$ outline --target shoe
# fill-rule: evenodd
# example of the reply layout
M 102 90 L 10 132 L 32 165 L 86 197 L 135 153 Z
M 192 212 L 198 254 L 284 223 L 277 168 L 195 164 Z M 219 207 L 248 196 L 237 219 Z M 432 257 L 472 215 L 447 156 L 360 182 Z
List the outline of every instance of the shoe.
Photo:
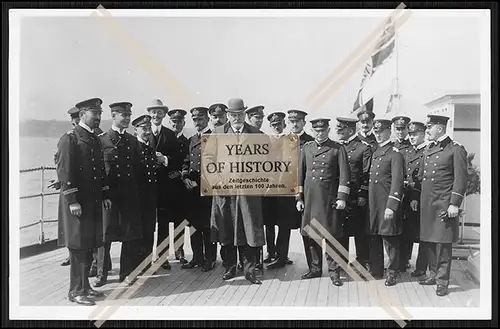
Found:
M 268 263 L 269 263 L 274 259 L 276 258 L 276 254 L 272 254 L 268 253 L 266 256 L 266 257 L 263 262 L 267 264 Z
M 413 277 L 420 277 L 425 275 L 427 273 L 424 271 L 418 271 L 416 270 L 412 272 L 409 274 Z
M 70 264 L 70 258 L 68 257 L 67 259 L 63 261 L 60 265 L 63 266 L 69 266 Z
M 223 276 L 222 279 L 225 280 L 229 280 L 235 277 L 236 275 L 236 273 L 234 269 L 233 269 L 226 271 Z
M 189 262 L 183 257 L 182 256 L 179 260 L 179 261 L 181 264 L 185 264 Z
M 333 284 L 333 285 L 337 286 L 341 286 L 343 285 L 343 281 L 340 278 L 340 277 L 339 273 L 334 273 L 336 274 L 332 274 L 332 276 L 330 278 Z
M 308 272 L 302 275 L 301 278 L 304 279 L 310 279 L 320 277 L 322 276 L 322 273 L 318 271 L 319 272 L 314 272 L 308 271 Z
M 255 268 L 261 270 L 263 269 L 263 264 L 261 263 L 259 263 L 255 265 Z
M 85 291 L 86 296 L 93 297 L 103 297 L 104 295 L 104 293 L 100 291 L 95 290 L 91 288 Z
M 162 268 L 166 270 L 170 270 L 171 268 L 171 266 L 169 262 L 168 261 L 164 262 L 161 266 Z
M 245 275 L 245 279 L 249 281 L 253 284 L 259 284 L 259 285 L 263 283 L 253 274 L 248 273 L 248 274 Z
M 397 284 L 397 281 L 396 276 L 392 275 L 389 275 L 386 280 L 385 282 L 385 286 L 393 286 Z
M 286 263 L 278 258 L 271 262 L 267 265 L 267 269 L 275 269 L 285 267 Z
M 203 265 L 201 270 L 204 272 L 211 271 L 213 268 L 214 270 L 215 265 L 215 261 L 206 261 Z
M 68 299 L 72 302 L 74 302 L 81 305 L 90 306 L 94 306 L 95 304 L 95 302 L 91 299 L 86 296 L 80 295 L 82 296 L 69 296 Z
M 93 267 L 91 267 L 91 270 L 90 268 L 88 276 L 89 278 L 93 277 L 96 277 L 97 275 L 97 268 Z
M 440 297 L 447 295 L 448 293 L 448 288 L 444 285 L 437 285 L 436 294 L 438 296 L 442 296 Z
M 435 279 L 430 277 L 419 281 L 419 284 L 422 285 L 435 285 L 436 283 Z
M 102 278 L 98 278 L 94 283 L 94 287 L 101 287 L 106 284 L 107 284 L 107 278 L 100 277 Z
M 237 271 L 243 271 L 244 268 L 244 264 L 242 263 L 238 263 L 237 267 Z
M 189 269 L 194 268 L 199 266 L 198 262 L 191 260 L 193 261 L 191 261 L 187 263 L 182 265 L 181 268 L 184 269 Z
M 293 261 L 288 258 L 287 258 L 285 262 L 286 265 L 292 265 L 293 263 Z

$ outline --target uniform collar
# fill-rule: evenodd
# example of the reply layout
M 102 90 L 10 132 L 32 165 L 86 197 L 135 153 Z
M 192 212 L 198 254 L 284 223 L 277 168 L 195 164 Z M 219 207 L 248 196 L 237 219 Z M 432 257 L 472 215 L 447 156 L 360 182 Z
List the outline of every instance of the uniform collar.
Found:
M 137 140 L 141 143 L 146 144 L 144 145 L 149 145 L 149 141 L 143 140 L 138 134 L 137 136 Z
M 329 139 L 328 136 L 326 139 L 322 141 L 317 141 L 319 140 L 315 139 L 316 144 L 320 146 L 324 145 Z
M 301 136 L 305 133 L 304 129 L 302 129 L 300 133 L 296 133 L 296 135 L 300 137 Z
M 180 138 L 183 134 L 183 130 L 180 130 L 182 131 L 177 134 L 177 138 Z
M 444 140 L 449 137 L 448 134 L 445 134 L 439 138 L 438 139 L 437 141 L 438 143 Z
M 391 142 L 391 140 L 389 139 L 387 140 L 381 144 L 379 144 L 379 147 L 383 147 L 387 145 L 387 144 Z
M 366 135 L 363 133 L 364 132 L 360 130 L 359 133 L 362 137 L 366 138 L 370 136 L 371 134 L 372 136 L 372 130 L 370 130 Z
M 426 147 L 428 143 L 428 142 L 425 141 L 423 142 L 415 147 L 414 146 L 415 150 L 419 150 Z
M 342 143 L 346 145 L 353 141 L 357 136 L 358 135 L 354 134 L 346 140 L 343 140 Z
M 206 126 L 202 131 L 196 133 L 199 135 L 201 135 L 209 131 L 210 129 L 210 128 L 207 124 L 207 128 Z
M 116 132 L 120 135 L 123 135 L 125 133 L 125 129 L 124 128 L 121 132 L 120 129 L 116 127 L 113 125 L 112 125 L 111 129 Z
M 94 130 L 92 129 L 81 120 L 80 119 L 79 126 L 80 126 L 86 130 L 91 133 L 94 133 Z

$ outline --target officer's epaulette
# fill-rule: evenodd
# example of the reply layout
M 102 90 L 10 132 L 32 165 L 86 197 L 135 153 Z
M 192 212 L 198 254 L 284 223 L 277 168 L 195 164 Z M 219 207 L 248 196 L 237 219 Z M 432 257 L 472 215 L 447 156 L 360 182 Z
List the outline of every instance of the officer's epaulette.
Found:
M 97 135 L 100 136 L 98 137 L 105 135 L 106 133 L 107 132 L 103 132 Z
M 370 146 L 372 145 L 367 142 L 363 140 L 361 142 L 366 145 L 372 147 Z
M 74 130 L 71 130 L 66 133 L 69 135 L 70 135 L 74 133 Z
M 393 151 L 398 152 L 399 152 L 399 149 L 393 146 Z
M 454 145 L 463 146 L 462 144 L 458 143 L 458 142 L 453 140 L 453 143 Z
M 313 141 L 309 141 L 304 144 L 304 146 L 308 146 L 309 144 L 309 146 L 314 144 L 315 143 L 314 139 Z

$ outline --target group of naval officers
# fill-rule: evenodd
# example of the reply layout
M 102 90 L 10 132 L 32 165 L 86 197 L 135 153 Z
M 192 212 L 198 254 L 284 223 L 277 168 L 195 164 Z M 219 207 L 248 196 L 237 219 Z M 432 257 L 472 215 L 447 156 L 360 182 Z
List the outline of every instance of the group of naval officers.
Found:
M 103 108 L 101 99 L 94 98 L 77 103 L 69 112 L 74 128 L 60 138 L 55 159 L 60 190 L 59 213 L 59 244 L 69 249 L 70 281 L 68 300 L 84 305 L 95 305 L 94 297 L 102 297 L 103 293 L 90 287 L 89 277 L 96 277 L 94 288 L 106 285 L 111 266 L 110 249 L 112 242 L 121 242 L 119 280 L 131 286 L 137 279 L 134 270 L 146 260 L 147 266 L 138 273 L 143 275 L 153 262 L 161 261 L 161 268 L 171 270 L 165 248 L 158 248 L 168 238 L 170 221 L 177 228 L 185 219 L 194 231 L 190 238 L 193 255 L 188 262 L 183 251 L 184 229 L 174 238 L 182 243 L 175 251 L 175 257 L 185 269 L 199 268 L 203 271 L 212 271 L 216 265 L 218 243 L 225 272 L 221 279 L 230 280 L 240 272 L 253 284 L 261 284 L 256 269 L 277 269 L 294 263 L 288 256 L 291 230 L 299 229 L 302 236 L 308 269 L 301 279 L 321 278 L 323 265 L 322 238 L 339 257 L 326 253 L 328 273 L 334 286 L 342 286 L 341 273 L 345 264 L 367 279 L 369 274 L 377 279 L 385 278 L 386 287 L 397 284 L 400 273 L 408 271 L 414 243 L 419 243 L 416 267 L 410 276 L 419 277 L 421 285 L 437 285 L 436 294 L 441 297 L 448 293 L 454 232 L 466 186 L 467 169 L 465 148 L 446 135 L 447 117 L 429 114 L 425 123 L 413 121 L 408 117 L 379 118 L 367 107 L 357 110 L 357 117 L 337 117 L 334 128 L 339 140 L 330 139 L 330 118 L 317 118 L 310 121 L 315 137 L 305 133 L 307 111 L 295 109 L 271 113 L 266 117 L 273 135 L 282 136 L 289 123 L 290 132 L 299 136 L 299 193 L 295 196 L 200 196 L 201 136 L 209 134 L 262 134 L 265 107 L 261 105 L 248 108 L 240 98 L 230 99 L 227 104 L 217 103 L 208 107 L 198 106 L 189 111 L 197 133 L 188 139 L 183 134 L 187 111 L 178 108 L 170 109 L 157 98 L 145 109 L 147 113 L 132 119 L 132 105 L 129 101 L 109 104 L 113 127 L 103 132 L 99 127 Z M 307 232 L 314 218 L 328 233 L 319 240 Z M 354 237 L 357 266 L 347 259 L 350 237 Z M 151 258 L 156 224 L 158 259 Z M 168 114 L 171 129 L 162 123 Z M 384 248 L 389 260 L 384 267 Z M 134 135 L 125 131 L 132 124 Z M 266 256 L 260 257 L 265 244 Z M 367 271 L 358 271 L 360 265 Z

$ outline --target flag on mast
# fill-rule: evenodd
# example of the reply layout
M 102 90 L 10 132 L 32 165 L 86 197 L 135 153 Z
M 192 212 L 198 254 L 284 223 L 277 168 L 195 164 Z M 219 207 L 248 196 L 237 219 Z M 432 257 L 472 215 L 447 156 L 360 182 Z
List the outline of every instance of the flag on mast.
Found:
M 379 91 L 385 87 L 385 83 L 379 83 L 381 81 L 373 82 L 377 72 L 379 72 L 381 67 L 391 59 L 394 52 L 396 41 L 396 36 L 394 23 L 391 18 L 389 18 L 384 28 L 383 32 L 380 36 L 377 42 L 373 53 L 368 60 L 365 67 L 361 81 L 360 87 L 358 91 L 356 101 L 354 102 L 352 112 L 356 111 L 366 103 L 365 100 L 372 99 Z M 381 79 L 388 80 L 382 71 L 379 75 Z

